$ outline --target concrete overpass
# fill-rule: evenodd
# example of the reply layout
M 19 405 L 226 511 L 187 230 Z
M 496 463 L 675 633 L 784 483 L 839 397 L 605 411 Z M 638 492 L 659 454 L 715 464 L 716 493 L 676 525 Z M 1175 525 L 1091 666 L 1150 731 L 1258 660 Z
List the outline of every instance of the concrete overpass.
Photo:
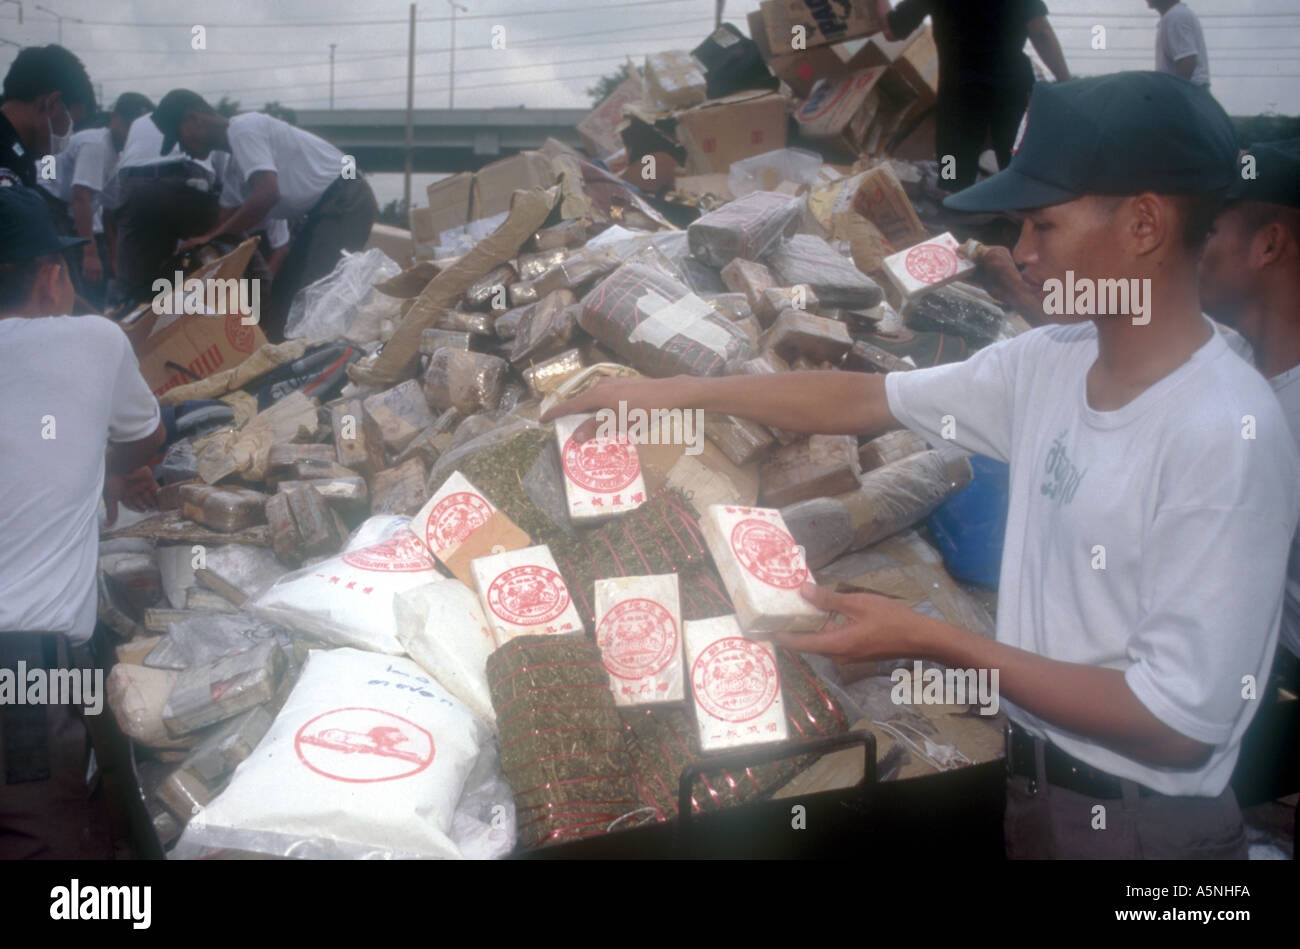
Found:
M 543 109 L 499 108 L 491 109 L 418 109 L 413 111 L 413 172 L 454 172 L 477 169 L 490 162 L 519 151 L 538 148 L 549 136 L 576 147 L 580 144 L 575 127 L 588 113 L 582 109 Z M 369 172 L 403 172 L 406 110 L 337 109 L 339 110 L 297 110 L 298 125 L 331 142 L 346 154 L 355 155 L 359 169 Z

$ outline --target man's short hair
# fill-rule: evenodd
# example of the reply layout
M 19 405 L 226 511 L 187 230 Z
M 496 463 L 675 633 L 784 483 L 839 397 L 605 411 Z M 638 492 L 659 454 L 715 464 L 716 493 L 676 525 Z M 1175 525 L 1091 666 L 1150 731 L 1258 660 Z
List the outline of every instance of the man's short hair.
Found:
M 137 118 L 153 111 L 154 107 L 150 99 L 142 94 L 135 92 L 125 92 L 118 97 L 112 109 L 113 114 L 120 115 L 128 127 Z
M 1180 235 L 1185 249 L 1194 253 L 1200 250 L 1207 241 L 1215 220 L 1223 207 L 1226 193 L 1225 189 L 1202 193 L 1160 195 L 1174 203 L 1180 222 Z M 1113 214 L 1128 196 L 1097 196 L 1106 210 Z
M 0 262 L 0 313 L 12 312 L 23 308 L 31 298 L 39 272 L 47 266 L 63 263 L 63 257 L 57 253 L 15 261 Z
M 72 52 L 56 43 L 41 47 L 28 47 L 21 49 L 5 77 L 3 85 L 3 99 L 30 102 L 41 96 L 54 92 L 60 92 L 65 106 L 69 108 L 82 104 L 88 112 L 93 112 L 95 107 L 94 91 L 85 67 Z
M 1244 200 L 1230 203 L 1227 207 L 1235 209 L 1240 213 L 1243 225 L 1247 233 L 1253 235 L 1266 226 L 1276 222 L 1288 230 L 1295 242 L 1300 246 L 1300 208 L 1295 208 L 1284 205 L 1258 201 Z

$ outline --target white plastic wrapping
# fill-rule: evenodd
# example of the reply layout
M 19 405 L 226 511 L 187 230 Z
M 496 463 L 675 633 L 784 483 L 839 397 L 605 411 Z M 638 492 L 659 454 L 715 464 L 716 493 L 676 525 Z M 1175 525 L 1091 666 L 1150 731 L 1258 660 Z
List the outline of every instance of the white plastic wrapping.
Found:
M 460 858 L 461 852 L 451 837 L 456 807 L 488 734 L 483 724 L 411 660 L 344 649 L 311 652 L 299 680 L 267 734 L 250 757 L 240 764 L 227 788 L 192 819 L 177 847 L 176 856 L 201 856 L 221 848 L 299 858 Z
M 729 168 L 728 187 L 734 197 L 739 198 L 759 190 L 772 191 L 784 181 L 790 181 L 810 185 L 816 182 L 824 161 L 820 155 L 807 150 L 795 148 L 783 148 L 750 157 L 733 163 Z
M 395 601 L 398 640 L 410 656 L 454 696 L 487 723 L 495 725 L 495 714 L 491 701 L 486 670 L 486 660 L 496 647 L 494 635 L 483 614 L 478 595 L 456 579 L 440 579 L 397 595 Z
M 441 578 L 426 545 L 409 529 L 409 519 L 387 517 L 373 527 L 368 520 L 341 554 L 286 575 L 248 607 L 256 614 L 325 642 L 397 655 L 404 651 L 397 638 L 393 600 L 396 594 Z
M 377 247 L 357 253 L 344 252 L 340 261 L 331 272 L 298 291 L 291 304 L 285 327 L 285 338 L 332 339 L 344 337 L 354 321 L 359 319 L 375 284 L 396 276 L 402 272 L 401 267 Z

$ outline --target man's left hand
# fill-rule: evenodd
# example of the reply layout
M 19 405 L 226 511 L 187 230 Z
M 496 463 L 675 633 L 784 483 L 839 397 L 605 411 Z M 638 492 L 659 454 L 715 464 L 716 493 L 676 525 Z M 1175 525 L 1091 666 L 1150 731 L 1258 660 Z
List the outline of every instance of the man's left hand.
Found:
M 119 501 L 129 509 L 138 512 L 157 509 L 158 485 L 149 467 L 143 466 L 125 475 L 106 473 L 103 494 L 107 511 L 106 523 L 110 526 L 116 523 Z

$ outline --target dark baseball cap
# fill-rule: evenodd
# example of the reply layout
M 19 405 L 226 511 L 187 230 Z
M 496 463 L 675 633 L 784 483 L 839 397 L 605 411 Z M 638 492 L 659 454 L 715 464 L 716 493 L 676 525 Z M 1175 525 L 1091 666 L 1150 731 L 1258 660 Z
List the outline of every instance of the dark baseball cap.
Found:
M 173 89 L 164 96 L 152 114 L 153 121 L 163 134 L 161 155 L 168 155 L 176 145 L 179 126 L 186 112 L 192 109 L 196 109 L 202 112 L 210 112 L 214 111 L 204 98 L 191 90 L 183 89 Z
M 0 187 L 0 263 L 29 260 L 55 253 L 60 253 L 66 248 L 86 243 L 86 239 L 61 236 L 57 233 L 53 219 L 44 200 L 36 191 L 18 184 Z
M 1248 149 L 1238 162 L 1238 173 L 1228 193 L 1229 200 L 1253 201 L 1300 208 L 1300 138 L 1288 140 L 1258 143 Z M 1246 177 L 1249 171 L 1253 177 Z
M 1034 87 L 1021 137 L 1008 169 L 944 199 L 944 206 L 959 211 L 986 212 L 1032 209 L 1067 202 L 1084 195 L 1187 194 L 1227 191 L 1236 176 L 1238 148 L 1235 130 L 1228 115 L 1207 90 L 1171 74 L 1152 72 L 1124 72 L 1057 83 L 1039 83 Z

